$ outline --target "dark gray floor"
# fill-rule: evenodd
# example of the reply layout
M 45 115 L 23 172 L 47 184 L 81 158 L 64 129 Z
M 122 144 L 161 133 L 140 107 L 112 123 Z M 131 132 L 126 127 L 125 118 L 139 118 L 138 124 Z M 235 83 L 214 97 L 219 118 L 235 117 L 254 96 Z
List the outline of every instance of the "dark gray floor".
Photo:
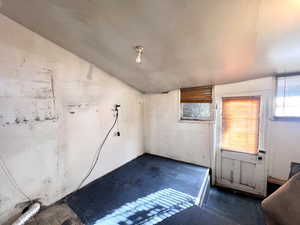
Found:
M 236 192 L 221 188 L 217 188 L 215 187 L 210 190 L 207 202 L 201 209 L 198 207 L 194 206 L 183 211 L 165 220 L 158 224 L 159 225 L 227 225 L 265 225 L 264 218 L 261 210 L 260 205 L 261 200 Z
M 107 175 L 99 179 L 73 194 L 66 201 L 86 225 L 155 225 L 153 224 L 163 225 L 264 225 L 263 218 L 260 208 L 260 200 L 239 194 L 223 189 L 211 188 L 206 204 L 201 208 L 195 205 L 194 203 L 205 176 L 207 169 L 205 168 L 147 154 L 136 159 Z
M 72 194 L 66 201 L 70 206 L 86 225 L 103 224 L 120 224 L 125 225 L 133 221 L 133 224 L 141 224 L 148 219 L 152 219 L 158 214 L 165 217 L 175 213 L 175 211 L 181 210 L 189 206 L 190 204 L 198 194 L 208 169 L 202 167 L 176 161 L 156 156 L 145 154 L 132 161 Z M 102 218 L 108 218 L 103 222 L 98 222 Z M 123 218 L 126 222 L 119 222 Z M 174 207 L 179 207 L 179 209 L 174 209 Z M 111 223 L 106 221 L 111 219 Z M 170 212 L 171 208 L 174 212 Z
M 238 225 L 235 222 L 225 217 L 223 217 L 217 214 L 213 211 L 211 211 L 204 207 L 204 208 L 199 209 L 199 207 L 195 206 L 192 207 L 181 212 L 171 217 L 170 217 L 159 223 L 156 225 Z
M 265 225 L 263 216 L 262 211 L 260 206 L 261 200 L 253 197 L 244 195 L 234 191 L 218 188 L 212 188 L 210 191 L 208 200 L 205 206 L 205 208 L 216 213 L 234 221 L 238 224 L 245 225 Z

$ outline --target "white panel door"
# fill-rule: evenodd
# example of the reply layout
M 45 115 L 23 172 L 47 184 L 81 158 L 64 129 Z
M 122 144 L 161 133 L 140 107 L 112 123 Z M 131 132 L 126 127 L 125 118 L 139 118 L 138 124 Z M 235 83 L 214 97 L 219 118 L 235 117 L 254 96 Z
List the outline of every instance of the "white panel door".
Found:
M 251 193 L 258 195 L 265 196 L 266 192 L 267 173 L 266 172 L 266 161 L 265 138 L 266 106 L 266 98 L 260 95 L 259 129 L 257 138 L 258 144 L 257 150 L 254 154 L 245 153 L 236 149 L 234 150 L 222 149 L 221 145 L 222 133 L 222 97 L 217 98 L 217 115 L 216 132 L 217 136 L 216 141 L 218 142 L 216 151 L 216 185 L 223 186 Z

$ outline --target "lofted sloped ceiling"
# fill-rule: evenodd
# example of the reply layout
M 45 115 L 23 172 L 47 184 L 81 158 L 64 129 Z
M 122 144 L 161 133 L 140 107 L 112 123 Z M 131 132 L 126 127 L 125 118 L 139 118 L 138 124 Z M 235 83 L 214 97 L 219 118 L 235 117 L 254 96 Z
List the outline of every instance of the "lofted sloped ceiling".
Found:
M 144 92 L 161 92 L 183 87 L 188 87 L 212 84 L 220 84 L 257 78 L 274 74 L 300 71 L 300 0 L 22 0 L 2 0 L 1 13 L 70 51 L 96 65 L 112 75 Z M 137 45 L 143 45 L 145 50 L 142 59 L 142 64 L 135 64 L 135 52 L 133 47 Z

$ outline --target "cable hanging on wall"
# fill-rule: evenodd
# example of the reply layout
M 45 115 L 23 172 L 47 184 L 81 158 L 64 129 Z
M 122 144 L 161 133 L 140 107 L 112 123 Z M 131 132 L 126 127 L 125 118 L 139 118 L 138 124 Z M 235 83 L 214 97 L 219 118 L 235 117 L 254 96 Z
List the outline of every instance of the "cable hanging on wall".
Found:
M 78 190 L 80 189 L 83 184 L 91 174 L 97 164 L 97 163 L 99 160 L 100 154 L 105 143 L 111 132 L 115 126 L 118 121 L 119 113 L 119 109 L 120 105 L 116 104 L 118 105 L 115 105 L 114 110 L 116 114 L 115 113 L 115 118 L 113 123 L 111 127 L 107 133 L 100 146 L 99 146 L 91 165 L 89 170 L 88 171 L 88 172 L 84 178 L 80 183 L 77 189 Z
M 12 175 L 10 171 L 6 165 L 2 157 L 0 155 L 0 166 L 2 170 L 8 179 L 8 180 L 10 183 L 14 188 L 16 190 L 25 198 L 29 201 L 32 202 L 32 200 L 20 187 L 13 176 Z

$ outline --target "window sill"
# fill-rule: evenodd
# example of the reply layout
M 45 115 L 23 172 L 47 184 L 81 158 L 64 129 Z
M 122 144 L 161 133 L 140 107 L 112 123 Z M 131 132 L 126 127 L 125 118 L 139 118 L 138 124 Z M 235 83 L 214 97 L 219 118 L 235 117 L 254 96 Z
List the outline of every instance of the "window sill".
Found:
M 300 122 L 300 117 L 278 117 L 274 116 L 272 119 L 272 121 L 279 121 L 294 122 Z
M 179 119 L 178 122 L 181 123 L 189 123 L 204 124 L 209 124 L 214 123 L 214 120 L 210 119 L 211 120 L 203 120 L 205 119 L 201 120 L 199 120 L 193 119 L 195 120 L 191 119 Z

